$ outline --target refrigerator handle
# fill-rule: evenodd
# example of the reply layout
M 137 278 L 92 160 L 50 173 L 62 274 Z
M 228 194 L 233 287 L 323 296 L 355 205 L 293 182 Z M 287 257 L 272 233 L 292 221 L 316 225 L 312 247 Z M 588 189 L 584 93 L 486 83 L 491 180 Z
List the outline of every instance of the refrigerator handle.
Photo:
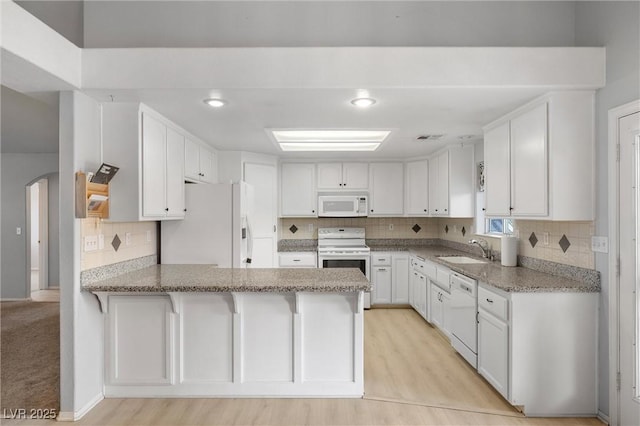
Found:
M 247 250 L 246 255 L 247 257 L 246 262 L 247 264 L 251 264 L 252 260 L 252 251 L 253 241 L 252 230 L 250 222 L 248 215 L 245 219 L 246 220 L 247 238 Z

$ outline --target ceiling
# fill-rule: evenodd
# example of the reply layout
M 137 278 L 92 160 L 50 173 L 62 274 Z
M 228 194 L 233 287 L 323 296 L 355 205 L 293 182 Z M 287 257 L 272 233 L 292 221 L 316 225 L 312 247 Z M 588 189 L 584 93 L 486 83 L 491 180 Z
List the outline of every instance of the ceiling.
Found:
M 481 89 L 379 89 L 368 91 L 356 89 L 227 89 L 219 91 L 189 89 L 159 90 L 155 89 L 106 91 L 90 90 L 85 93 L 102 102 L 127 102 L 143 102 L 219 150 L 240 150 L 296 158 L 304 157 L 323 158 L 341 157 L 354 158 L 407 158 L 427 155 L 450 143 L 460 143 L 462 135 L 474 135 L 471 141 L 482 141 L 482 126 L 545 92 L 541 88 L 516 89 L 485 88 Z M 266 130 L 272 128 L 337 129 L 389 129 L 392 133 L 377 151 L 370 153 L 284 153 L 273 143 Z M 358 108 L 349 103 L 352 99 L 365 94 L 372 97 L 378 102 L 368 109 Z M 229 103 L 223 108 L 212 108 L 204 104 L 203 100 L 210 97 L 221 97 Z M 440 141 L 417 142 L 416 137 L 427 134 L 445 134 Z
M 299 46 L 425 46 L 429 45 L 480 46 L 571 46 L 574 42 L 573 31 L 574 7 L 571 3 L 525 2 L 299 2 L 129 2 L 91 1 L 78 10 L 61 9 L 42 2 L 20 2 L 24 7 L 56 29 L 68 29 L 84 47 L 110 47 Z M 369 87 L 315 88 L 261 88 L 257 83 L 255 88 L 166 89 L 92 89 L 83 91 L 101 102 L 143 102 L 219 150 L 240 150 L 296 158 L 410 158 L 428 155 L 446 145 L 460 143 L 462 135 L 474 135 L 469 141 L 482 140 L 482 126 L 547 91 L 546 87 L 508 88 L 486 86 L 482 88 L 408 88 L 405 84 L 373 89 Z M 57 152 L 57 96 L 44 93 L 29 93 L 30 98 L 16 96 L 2 88 L 2 152 Z M 389 129 L 392 133 L 377 151 L 369 153 L 284 153 L 271 141 L 265 128 L 342 129 Z M 367 109 L 355 108 L 349 101 L 363 95 L 375 98 L 378 103 Z M 208 97 L 220 97 L 229 102 L 224 108 L 213 109 L 201 102 Z M 445 134 L 440 141 L 418 142 L 415 138 L 427 134 Z M 289 75 L 277 66 L 270 72 Z M 215 18 L 216 25 L 208 26 L 203 22 Z M 379 69 L 394 68 L 388 63 L 381 63 Z M 401 83 L 403 69 L 398 69 L 398 78 Z M 185 63 L 185 76 L 190 70 Z M 42 120 L 30 119 L 42 115 Z

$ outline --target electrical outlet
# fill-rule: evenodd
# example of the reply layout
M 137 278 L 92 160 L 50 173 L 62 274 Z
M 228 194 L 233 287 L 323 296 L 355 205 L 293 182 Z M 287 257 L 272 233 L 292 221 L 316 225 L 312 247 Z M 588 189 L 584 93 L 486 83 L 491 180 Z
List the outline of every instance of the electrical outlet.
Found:
M 128 246 L 132 244 L 132 234 L 127 232 L 126 234 L 125 232 L 125 245 Z
M 20 235 L 22 234 L 22 230 L 21 227 L 17 227 L 16 230 L 16 235 Z
M 149 243 L 150 243 L 152 239 L 151 232 L 152 231 L 148 230 L 146 232 L 146 242 Z
M 394 226 L 393 224 L 389 224 L 389 230 L 392 231 L 393 231 L 394 227 Z
M 98 237 L 98 249 L 100 250 L 104 249 L 105 243 L 104 234 L 99 234 Z
M 543 241 L 543 245 L 548 246 L 549 244 L 549 234 L 548 232 L 544 232 L 542 233 Z
M 86 252 L 90 252 L 98 250 L 98 236 L 93 235 L 95 236 L 88 236 L 84 237 L 84 251 Z
M 308 223 L 308 231 L 309 233 L 313 233 L 314 229 L 314 224 L 310 223 L 309 225 Z
M 608 237 L 604 236 L 592 236 L 592 252 L 608 253 Z
M 458 229 L 457 225 L 453 225 L 453 231 L 455 234 L 458 230 Z

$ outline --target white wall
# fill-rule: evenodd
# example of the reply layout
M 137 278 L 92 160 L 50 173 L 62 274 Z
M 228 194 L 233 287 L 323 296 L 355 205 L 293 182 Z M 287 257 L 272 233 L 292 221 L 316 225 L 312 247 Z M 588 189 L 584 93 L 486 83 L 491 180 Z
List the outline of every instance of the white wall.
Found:
M 27 154 L 3 153 L 1 160 L 1 199 L 2 203 L 1 232 L 2 247 L 1 268 L 1 280 L 3 284 L 0 290 L 0 298 L 4 299 L 13 298 L 28 298 L 26 268 L 28 242 L 26 240 L 26 186 L 41 176 L 58 171 L 58 153 Z M 16 235 L 16 227 L 22 228 L 22 235 Z M 54 256 L 58 256 L 55 250 Z
M 268 1 L 234 2 L 132 1 L 120 2 L 92 1 L 85 2 L 84 13 L 85 18 L 84 37 L 85 47 L 235 47 L 310 46 L 572 46 L 574 41 L 574 11 L 572 2 L 441 2 L 389 1 L 384 2 L 338 1 L 315 1 L 281 2 Z
M 96 297 L 90 293 L 81 291 L 80 280 L 81 219 L 76 219 L 74 207 L 75 193 L 75 172 L 79 170 L 96 170 L 100 164 L 100 107 L 94 100 L 78 92 L 63 92 L 60 96 L 60 272 L 61 310 L 60 324 L 61 336 L 61 411 L 76 416 L 102 395 L 104 362 L 103 355 L 104 334 L 103 319 Z
M 596 235 L 608 235 L 608 110 L 640 98 L 640 2 L 577 2 L 576 7 L 576 44 L 586 46 L 605 46 L 607 50 L 606 61 L 607 82 L 605 87 L 596 93 L 596 180 L 597 184 Z M 608 323 L 609 308 L 608 255 L 596 253 L 596 269 L 601 272 L 602 288 L 600 301 L 599 342 L 599 409 L 608 416 L 609 410 L 609 396 Z

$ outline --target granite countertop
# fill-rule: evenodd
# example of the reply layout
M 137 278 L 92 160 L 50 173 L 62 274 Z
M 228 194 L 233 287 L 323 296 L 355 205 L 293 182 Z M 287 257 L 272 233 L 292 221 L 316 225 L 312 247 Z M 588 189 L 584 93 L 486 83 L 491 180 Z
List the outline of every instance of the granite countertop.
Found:
M 427 260 L 444 265 L 454 271 L 475 279 L 501 290 L 508 292 L 600 292 L 599 282 L 582 282 L 522 267 L 504 267 L 498 262 L 490 262 L 479 264 L 455 264 L 439 259 L 438 256 L 465 256 L 482 260 L 486 260 L 472 255 L 468 253 L 443 246 L 429 246 L 431 247 L 409 248 L 410 253 Z
M 343 292 L 370 291 L 371 285 L 359 269 L 353 268 L 326 269 L 316 268 L 272 268 L 268 269 L 252 268 L 247 269 L 221 268 L 211 265 L 155 265 L 82 286 L 84 290 L 95 292 L 258 292 Z

